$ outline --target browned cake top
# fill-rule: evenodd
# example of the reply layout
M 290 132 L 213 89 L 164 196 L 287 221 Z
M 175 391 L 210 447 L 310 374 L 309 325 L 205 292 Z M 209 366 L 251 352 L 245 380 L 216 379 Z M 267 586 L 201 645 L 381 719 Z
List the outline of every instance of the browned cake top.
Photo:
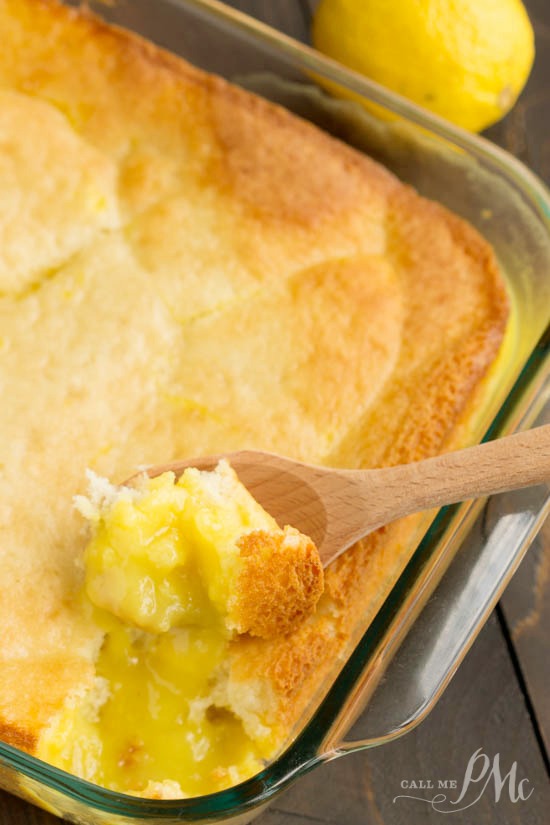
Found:
M 121 481 L 141 464 L 244 448 L 266 449 L 314 462 L 346 466 L 376 466 L 425 457 L 452 445 L 502 340 L 508 301 L 490 248 L 473 229 L 441 207 L 419 197 L 380 166 L 280 108 L 202 72 L 139 39 L 50 0 L 0 0 L 0 350 L 0 579 L 0 736 L 32 752 L 38 734 L 71 691 L 89 684 L 102 633 L 78 611 L 82 525 L 72 506 L 72 495 L 83 491 L 85 467 Z M 235 681 L 263 679 L 267 713 L 291 725 L 363 616 L 375 610 L 408 556 L 415 519 L 377 533 L 330 568 L 322 609 L 294 634 L 275 643 L 242 639 L 234 644 L 230 670 Z

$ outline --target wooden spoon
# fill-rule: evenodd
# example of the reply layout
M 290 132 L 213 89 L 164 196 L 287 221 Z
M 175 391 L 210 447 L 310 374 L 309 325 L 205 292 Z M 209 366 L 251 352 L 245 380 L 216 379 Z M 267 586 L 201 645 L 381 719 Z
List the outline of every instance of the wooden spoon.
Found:
M 189 466 L 212 469 L 222 457 L 227 459 L 243 484 L 280 525 L 290 524 L 313 539 L 325 567 L 357 541 L 376 529 L 396 519 L 419 511 L 541 483 L 550 478 L 550 424 L 472 447 L 409 464 L 380 469 L 344 470 L 309 465 L 270 453 L 249 450 L 187 460 L 148 468 L 146 472 L 151 478 L 171 469 L 178 477 Z

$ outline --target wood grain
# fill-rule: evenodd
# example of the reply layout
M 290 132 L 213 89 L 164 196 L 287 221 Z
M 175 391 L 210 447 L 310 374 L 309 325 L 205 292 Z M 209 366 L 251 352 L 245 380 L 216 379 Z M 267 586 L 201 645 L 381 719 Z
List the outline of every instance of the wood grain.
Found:
M 0 821 L 1 825 L 59 825 L 60 820 L 52 815 L 45 812 L 17 798 L 5 793 L 0 792 Z
M 513 654 L 528 696 L 531 712 L 540 735 L 540 745 L 548 756 L 550 752 L 550 663 L 549 646 L 550 624 L 550 521 L 547 521 L 532 547 L 528 557 L 523 563 L 510 584 L 501 602 L 501 614 L 513 646 Z
M 515 107 L 504 120 L 487 130 L 486 135 L 492 140 L 502 146 L 524 162 L 550 185 L 550 3 L 546 0 L 530 0 L 525 4 L 529 10 L 535 33 L 536 49 L 536 60 L 526 87 Z
M 529 779 L 534 794 L 525 802 L 512 803 L 506 791 L 496 804 L 493 788 L 488 786 L 480 801 L 463 811 L 453 813 L 449 820 L 456 825 L 547 825 L 550 796 L 543 760 L 535 747 L 527 711 L 501 633 L 497 619 L 493 616 L 485 627 L 454 680 L 428 719 L 412 733 L 383 747 L 345 757 L 327 765 L 302 778 L 258 820 L 258 825 L 305 825 L 316 822 L 332 825 L 438 825 L 447 821 L 446 816 L 433 810 L 427 802 L 404 799 L 393 801 L 395 796 L 408 792 L 400 786 L 403 781 L 456 779 L 460 787 L 469 758 L 479 747 L 492 759 L 498 752 L 503 773 L 517 763 L 517 777 Z M 410 790 L 411 794 L 432 799 L 435 791 Z M 465 804 L 478 793 L 466 795 Z

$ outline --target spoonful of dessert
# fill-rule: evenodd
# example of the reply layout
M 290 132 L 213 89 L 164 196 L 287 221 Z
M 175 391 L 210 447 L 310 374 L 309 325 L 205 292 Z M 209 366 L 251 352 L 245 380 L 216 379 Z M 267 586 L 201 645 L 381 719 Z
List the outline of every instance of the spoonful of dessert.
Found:
M 118 486 L 88 470 L 89 495 L 75 497 L 75 506 L 89 523 L 89 540 L 84 552 L 85 591 L 91 603 L 131 628 L 158 635 L 179 627 L 201 628 L 208 633 L 214 628 L 224 639 L 246 634 L 266 639 L 291 633 L 313 612 L 324 589 L 323 568 L 365 535 L 398 518 L 430 508 L 535 484 L 550 478 L 550 424 L 484 444 L 410 464 L 372 470 L 344 470 L 312 466 L 264 452 L 244 451 L 153 466 Z
M 538 484 L 550 479 L 550 424 L 478 445 L 409 464 L 378 469 L 350 470 L 313 466 L 270 453 L 248 450 L 154 466 L 145 472 L 151 479 L 171 470 L 178 478 L 188 466 L 211 471 L 223 457 L 229 463 L 242 483 L 261 506 L 281 525 L 291 525 L 314 541 L 324 568 L 356 542 L 378 528 L 399 518 L 428 509 Z

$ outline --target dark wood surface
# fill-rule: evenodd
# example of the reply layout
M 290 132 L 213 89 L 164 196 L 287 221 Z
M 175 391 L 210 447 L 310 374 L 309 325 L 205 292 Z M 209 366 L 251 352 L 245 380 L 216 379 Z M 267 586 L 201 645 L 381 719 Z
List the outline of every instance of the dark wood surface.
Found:
M 436 790 L 404 790 L 401 783 L 413 780 L 457 780 L 460 788 L 469 759 L 479 747 L 492 760 L 498 753 L 503 776 L 516 764 L 517 780 L 526 779 L 523 791 L 533 791 L 526 801 L 511 802 L 507 784 L 496 802 L 494 784 L 490 783 L 478 802 L 462 811 L 454 811 L 450 822 L 461 825 L 546 825 L 550 820 L 550 787 L 548 781 L 548 757 L 550 745 L 550 661 L 548 639 L 550 624 L 550 523 L 546 524 L 495 611 L 434 711 L 414 732 L 384 747 L 342 758 L 314 771 L 291 788 L 258 820 L 259 825 L 307 825 L 314 822 L 329 825 L 429 825 L 445 822 L 445 815 L 433 809 L 426 801 L 394 798 L 405 793 L 431 800 Z M 534 24 L 537 38 L 537 59 L 527 87 L 511 115 L 487 133 L 489 138 L 510 150 L 550 184 L 550 0 L 527 0 L 526 4 Z M 234 0 L 230 4 L 298 38 L 307 41 L 311 14 L 317 0 Z M 0 825 L 53 825 L 58 820 L 8 795 L 0 793 Z M 480 789 L 466 796 L 464 805 L 476 797 Z

